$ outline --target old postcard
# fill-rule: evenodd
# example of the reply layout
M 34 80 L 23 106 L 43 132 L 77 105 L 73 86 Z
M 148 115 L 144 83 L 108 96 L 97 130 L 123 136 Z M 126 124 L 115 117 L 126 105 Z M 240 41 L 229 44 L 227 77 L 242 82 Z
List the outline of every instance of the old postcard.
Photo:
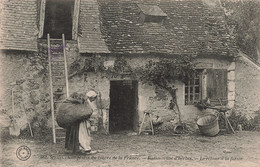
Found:
M 0 89 L 1 167 L 16 166 L 127 166 L 179 166 L 236 167 L 259 166 L 260 162 L 260 53 L 260 0 L 255 0 L 0 0 Z

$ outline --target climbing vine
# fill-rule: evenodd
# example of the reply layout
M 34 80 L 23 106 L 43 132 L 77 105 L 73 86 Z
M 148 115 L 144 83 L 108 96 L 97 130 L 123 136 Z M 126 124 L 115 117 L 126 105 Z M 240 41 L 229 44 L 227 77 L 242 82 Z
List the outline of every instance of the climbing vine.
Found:
M 187 59 L 189 58 L 179 60 L 177 59 L 168 59 L 164 58 L 156 62 L 152 61 L 150 61 L 142 68 L 138 70 L 141 75 L 140 79 L 144 81 L 155 85 L 163 89 L 167 90 L 171 89 L 172 83 L 175 81 L 181 81 L 185 83 L 195 74 L 195 70 L 192 63 L 191 59 Z
M 176 106 L 178 112 L 179 118 L 179 123 L 182 124 L 181 117 L 181 113 L 178 106 L 176 93 L 177 89 L 174 85 L 174 81 L 181 81 L 185 83 L 189 80 L 194 76 L 196 72 L 194 66 L 192 62 L 192 57 L 184 57 L 180 58 L 170 59 L 163 58 L 156 62 L 152 61 L 149 61 L 144 67 L 137 70 L 141 73 L 140 78 L 143 81 L 152 84 L 159 87 L 164 90 L 165 90 L 170 94 L 172 98 L 171 103 L 171 109 L 173 109 L 173 106 Z
M 92 72 L 101 72 L 105 75 L 110 78 L 116 78 L 120 77 L 122 78 L 127 77 L 134 78 L 140 80 L 144 83 L 148 83 L 148 84 L 157 86 L 161 89 L 166 90 L 170 94 L 172 98 L 171 102 L 176 106 L 179 114 L 179 120 L 180 118 L 180 113 L 177 102 L 176 93 L 177 90 L 174 85 L 174 81 L 181 81 L 185 83 L 193 77 L 196 73 L 193 62 L 193 56 L 186 56 L 171 58 L 160 58 L 152 59 L 146 62 L 145 65 L 133 68 L 134 67 L 130 66 L 125 57 L 119 55 L 114 62 L 114 65 L 110 67 L 104 67 L 104 58 L 94 56 L 86 58 L 83 62 L 82 60 L 77 60 L 72 64 L 71 69 L 75 68 L 76 74 L 83 74 L 88 75 L 85 73 Z

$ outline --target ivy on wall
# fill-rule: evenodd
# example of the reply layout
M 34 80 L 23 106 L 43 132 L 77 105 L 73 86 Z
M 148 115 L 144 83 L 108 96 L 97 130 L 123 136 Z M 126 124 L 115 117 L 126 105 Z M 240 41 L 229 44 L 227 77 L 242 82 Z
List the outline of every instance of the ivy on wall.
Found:
M 171 84 L 176 80 L 184 82 L 188 81 L 195 74 L 195 70 L 192 61 L 193 57 L 186 56 L 174 58 L 161 58 L 158 60 L 150 60 L 144 66 L 134 68 L 129 65 L 126 58 L 122 56 L 118 56 L 115 61 L 113 67 L 109 67 L 107 68 L 104 66 L 105 58 L 99 56 L 93 55 L 95 56 L 83 57 L 85 58 L 80 57 L 74 61 L 71 65 L 69 71 L 69 75 L 71 79 L 76 75 L 86 75 L 90 72 L 96 73 L 100 72 L 105 73 L 108 78 L 114 78 L 126 76 L 132 78 L 137 78 L 142 81 L 146 83 L 152 84 L 158 86 L 163 89 L 168 89 Z
M 80 58 L 72 63 L 70 70 L 70 76 L 72 77 L 76 75 L 83 75 L 86 77 L 88 72 L 93 72 L 95 73 L 100 72 L 102 76 L 109 78 L 119 78 L 117 77 L 123 78 L 127 77 L 133 79 L 141 80 L 143 83 L 147 83 L 150 85 L 154 85 L 167 92 L 171 95 L 172 99 L 171 101 L 175 104 L 179 113 L 179 120 L 180 118 L 180 113 L 179 108 L 177 102 L 176 92 L 177 90 L 174 85 L 174 81 L 181 81 L 185 83 L 193 77 L 196 73 L 193 62 L 193 56 L 181 56 L 177 57 L 152 59 L 146 62 L 143 66 L 139 67 L 133 67 L 129 65 L 126 58 L 122 56 L 118 56 L 114 62 L 114 67 L 104 67 L 105 57 L 98 56 L 94 55 L 94 56 L 84 58 Z

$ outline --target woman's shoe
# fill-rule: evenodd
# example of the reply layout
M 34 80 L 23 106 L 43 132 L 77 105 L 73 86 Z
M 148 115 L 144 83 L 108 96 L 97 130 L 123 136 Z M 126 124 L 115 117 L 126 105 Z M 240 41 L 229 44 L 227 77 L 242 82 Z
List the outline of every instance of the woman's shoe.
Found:
M 89 155 L 97 153 L 97 151 L 91 150 L 83 151 L 82 149 L 81 153 L 83 153 L 87 155 Z

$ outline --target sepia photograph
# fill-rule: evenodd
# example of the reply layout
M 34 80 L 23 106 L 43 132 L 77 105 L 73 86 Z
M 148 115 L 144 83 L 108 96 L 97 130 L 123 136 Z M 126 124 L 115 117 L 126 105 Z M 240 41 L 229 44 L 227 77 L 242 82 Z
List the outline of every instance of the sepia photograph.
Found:
M 139 166 L 152 167 L 260 167 L 260 0 L 0 0 L 0 166 L 7 167 L 129 167 Z

